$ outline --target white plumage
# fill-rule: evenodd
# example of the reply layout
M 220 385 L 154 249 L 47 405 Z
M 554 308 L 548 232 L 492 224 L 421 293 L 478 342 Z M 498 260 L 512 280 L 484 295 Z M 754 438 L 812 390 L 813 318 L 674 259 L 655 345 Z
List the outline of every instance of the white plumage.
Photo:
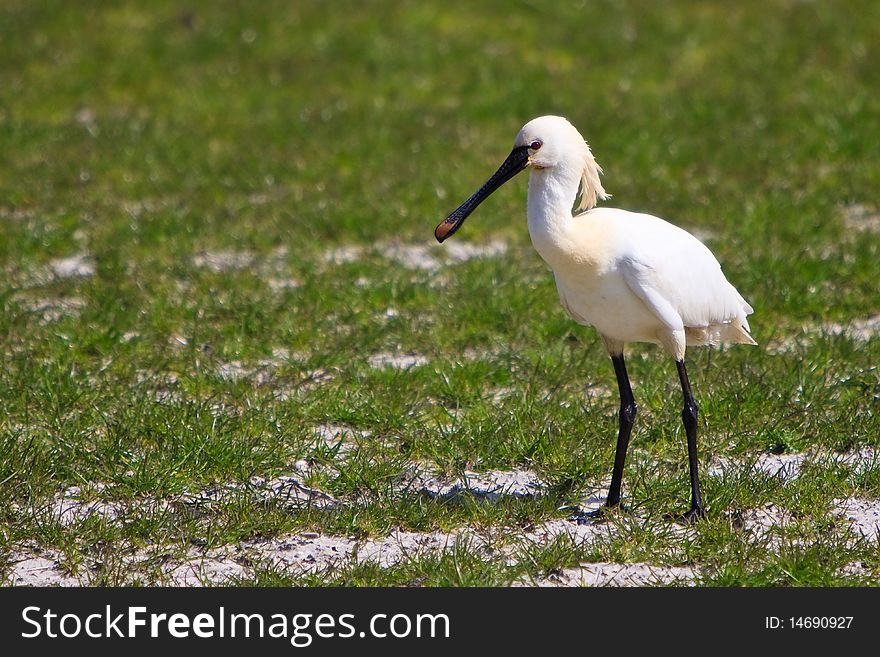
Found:
M 649 342 L 661 344 L 677 361 L 684 357 L 685 347 L 732 342 L 755 344 L 750 336 L 746 316 L 753 310 L 726 279 L 712 253 L 692 235 L 656 217 L 612 208 L 597 208 L 571 218 L 565 230 L 570 236 L 568 248 L 562 249 L 546 238 L 540 219 L 530 220 L 536 248 L 553 269 L 562 304 L 577 322 L 594 326 L 605 339 L 616 343 Z
M 594 208 L 598 200 L 608 198 L 600 179 L 601 170 L 582 136 L 565 118 L 546 115 L 529 122 L 520 130 L 510 155 L 487 183 L 434 230 L 439 242 L 451 236 L 482 201 L 516 173 L 530 166 L 527 218 L 529 231 L 534 247 L 553 271 L 562 305 L 577 322 L 596 327 L 613 359 L 621 395 L 620 429 L 613 477 L 606 505 L 615 506 L 619 501 L 623 464 L 636 409 L 624 363 L 623 350 L 626 342 L 646 342 L 660 344 L 676 361 L 685 402 L 683 418 L 687 434 L 693 503 L 686 519 L 703 516 L 697 474 L 696 437 L 697 406 L 691 393 L 684 362 L 686 347 L 730 343 L 756 344 L 750 335 L 747 317 L 754 310 L 727 280 L 712 252 L 691 234 L 655 216 L 609 208 Z M 579 214 L 571 213 L 576 202 Z
M 525 125 L 515 142 L 521 146 L 540 141 L 543 145 L 529 157 L 533 169 L 529 180 L 528 225 L 534 247 L 553 270 L 562 304 L 577 322 L 594 326 L 604 338 L 611 353 L 620 353 L 624 342 L 648 342 L 661 344 L 677 361 L 683 359 L 686 346 L 736 342 L 753 344 L 746 316 L 754 311 L 727 280 L 711 251 L 691 234 L 655 216 L 609 208 L 588 209 L 599 198 L 608 197 L 598 179 L 599 168 L 579 132 L 562 117 L 541 117 Z M 572 216 L 571 210 L 579 190 L 584 213 Z

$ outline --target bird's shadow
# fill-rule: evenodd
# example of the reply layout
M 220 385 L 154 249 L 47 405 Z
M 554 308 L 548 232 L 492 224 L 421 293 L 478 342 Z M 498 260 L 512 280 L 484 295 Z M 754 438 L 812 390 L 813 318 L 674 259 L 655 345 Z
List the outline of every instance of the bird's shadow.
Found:
M 512 490 L 503 486 L 493 488 L 473 487 L 457 483 L 438 492 L 425 488 L 420 491 L 422 495 L 432 500 L 455 504 L 463 504 L 471 501 L 488 504 L 496 504 L 503 500 L 528 500 L 539 499 L 545 495 L 545 491 L 538 488 L 531 490 Z

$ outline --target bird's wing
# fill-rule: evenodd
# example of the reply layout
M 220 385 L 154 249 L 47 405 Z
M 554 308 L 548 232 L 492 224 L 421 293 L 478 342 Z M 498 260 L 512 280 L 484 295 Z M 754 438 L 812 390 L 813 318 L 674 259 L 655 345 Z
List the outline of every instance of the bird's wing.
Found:
M 684 329 L 682 317 L 657 284 L 658 280 L 657 272 L 649 265 L 633 258 L 625 258 L 619 265 L 625 281 L 627 285 L 670 330 L 675 331 Z
M 684 327 L 704 327 L 730 322 L 736 319 L 744 320 L 751 309 L 725 277 L 717 260 L 708 248 L 687 232 L 678 229 L 665 231 L 654 240 L 644 240 L 638 249 L 631 250 L 619 263 L 625 281 L 632 291 L 673 331 Z

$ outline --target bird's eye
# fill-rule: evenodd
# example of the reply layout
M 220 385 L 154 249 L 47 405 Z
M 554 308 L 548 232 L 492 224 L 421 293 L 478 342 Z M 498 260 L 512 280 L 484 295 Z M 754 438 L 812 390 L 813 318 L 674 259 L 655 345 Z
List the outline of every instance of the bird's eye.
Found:
M 529 147 L 530 149 L 536 151 L 540 149 L 543 144 L 541 140 L 536 140 L 530 143 Z

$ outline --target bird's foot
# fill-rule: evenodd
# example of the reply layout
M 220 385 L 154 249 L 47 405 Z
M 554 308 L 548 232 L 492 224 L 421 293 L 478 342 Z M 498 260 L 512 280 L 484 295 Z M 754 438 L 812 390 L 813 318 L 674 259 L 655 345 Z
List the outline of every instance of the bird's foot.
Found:
M 607 521 L 618 509 L 625 512 L 629 510 L 623 505 L 618 504 L 610 505 L 606 503 L 601 506 L 597 509 L 588 512 L 584 511 L 578 511 L 571 516 L 569 520 L 579 525 L 593 524 Z
M 668 519 L 680 524 L 689 525 L 693 524 L 706 517 L 706 512 L 702 506 L 693 506 L 690 510 L 683 514 L 673 514 L 667 515 L 667 519 Z

